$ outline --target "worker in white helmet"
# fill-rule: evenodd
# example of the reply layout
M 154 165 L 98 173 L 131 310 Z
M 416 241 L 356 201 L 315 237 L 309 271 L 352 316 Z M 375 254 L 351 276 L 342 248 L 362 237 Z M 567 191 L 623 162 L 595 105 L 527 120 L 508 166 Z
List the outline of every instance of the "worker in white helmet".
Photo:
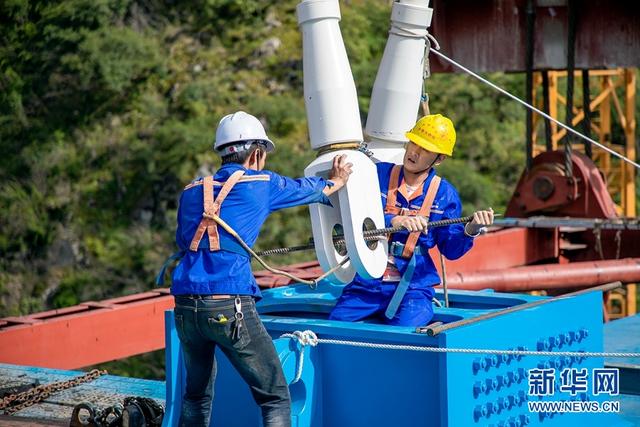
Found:
M 256 117 L 241 111 L 223 117 L 217 128 L 214 149 L 222 158 L 222 166 L 214 175 L 195 180 L 184 189 L 180 201 L 176 241 L 181 250 L 181 260 L 173 272 L 171 291 L 175 298 L 175 323 L 182 346 L 187 375 L 180 422 L 184 426 L 209 426 L 216 369 L 214 351 L 218 346 L 249 386 L 256 403 L 261 407 L 264 427 L 290 426 L 290 395 L 275 348 L 256 311 L 255 300 L 262 297 L 251 269 L 251 259 L 235 238 L 206 216 L 219 215 L 250 247 L 255 243 L 262 225 L 269 214 L 279 209 L 313 203 L 329 204 L 328 195 L 343 187 L 349 178 L 352 165 L 346 162 L 344 156 L 336 156 L 328 179 L 317 177 L 292 179 L 264 169 L 267 156 L 276 148 L 261 123 Z

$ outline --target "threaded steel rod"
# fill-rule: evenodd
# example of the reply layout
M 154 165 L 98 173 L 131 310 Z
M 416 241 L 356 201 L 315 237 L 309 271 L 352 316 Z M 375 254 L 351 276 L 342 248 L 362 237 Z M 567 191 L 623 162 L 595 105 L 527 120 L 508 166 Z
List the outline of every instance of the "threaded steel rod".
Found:
M 287 254 L 292 252 L 308 250 L 314 249 L 314 244 L 313 239 L 310 239 L 310 243 L 306 245 L 302 245 L 282 248 L 271 249 L 258 252 L 256 253 L 260 256 L 279 255 Z M 402 231 L 407 231 L 405 227 L 400 226 L 363 231 L 363 236 L 365 241 L 379 240 L 380 237 L 389 234 L 396 233 Z M 432 228 L 445 226 L 462 223 L 466 223 L 473 220 L 473 215 L 465 217 L 441 220 L 430 222 L 427 223 L 427 229 Z M 344 246 L 346 242 L 343 235 L 337 235 L 332 238 L 335 246 Z

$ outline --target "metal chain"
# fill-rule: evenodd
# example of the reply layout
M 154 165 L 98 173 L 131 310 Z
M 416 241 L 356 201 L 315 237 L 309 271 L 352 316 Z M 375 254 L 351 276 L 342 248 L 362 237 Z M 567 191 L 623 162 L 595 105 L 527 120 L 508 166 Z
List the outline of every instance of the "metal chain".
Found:
M 317 338 L 313 331 L 308 330 L 302 332 L 298 331 L 282 334 L 279 338 L 288 338 L 296 340 L 301 346 L 323 344 L 343 345 L 347 346 L 393 350 L 402 350 L 441 353 L 461 353 L 506 355 L 523 356 L 563 356 L 585 357 L 640 358 L 640 353 L 600 352 L 584 352 L 580 351 L 564 352 L 542 351 L 516 350 L 480 349 L 474 348 L 457 348 L 435 347 L 391 344 L 383 344 L 366 342 Z
M 102 370 L 94 369 L 86 374 L 66 381 L 55 382 L 50 384 L 40 385 L 26 391 L 19 393 L 10 395 L 4 398 L 0 402 L 0 410 L 4 410 L 6 415 L 10 415 L 27 407 L 35 404 L 47 398 L 52 394 L 63 390 L 68 389 L 93 380 L 103 375 L 107 374 L 107 370 Z

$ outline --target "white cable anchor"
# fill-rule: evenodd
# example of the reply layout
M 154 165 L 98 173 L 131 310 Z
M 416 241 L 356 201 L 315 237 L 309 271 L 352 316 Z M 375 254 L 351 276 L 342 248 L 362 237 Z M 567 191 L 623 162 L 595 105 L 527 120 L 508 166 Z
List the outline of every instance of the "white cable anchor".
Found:
M 294 339 L 300 344 L 300 348 L 298 353 L 296 374 L 291 384 L 297 383 L 300 379 L 302 374 L 304 361 L 304 353 L 306 346 L 310 346 L 315 347 L 318 343 L 318 339 L 316 335 L 313 331 L 309 330 L 303 331 L 295 331 L 290 334 L 284 334 L 279 337 L 282 338 L 289 338 Z

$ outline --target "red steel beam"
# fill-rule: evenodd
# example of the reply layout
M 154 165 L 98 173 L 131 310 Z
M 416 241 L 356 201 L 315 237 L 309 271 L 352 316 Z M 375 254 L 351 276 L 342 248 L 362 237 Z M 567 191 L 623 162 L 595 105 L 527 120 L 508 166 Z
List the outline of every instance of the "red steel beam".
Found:
M 445 260 L 447 273 L 470 272 L 480 270 L 509 268 L 547 261 L 554 261 L 559 255 L 559 238 L 557 229 L 539 229 L 511 228 L 490 232 L 475 239 L 472 249 L 462 257 L 455 261 Z M 440 274 L 439 251 L 434 247 L 430 252 L 433 261 Z
M 14 364 L 62 369 L 75 369 L 164 348 L 164 311 L 174 307 L 173 297 L 168 294 L 168 290 L 159 290 L 96 302 L 89 302 L 59 310 L 49 311 L 21 317 L 0 319 L 0 362 Z
M 526 0 L 490 0 L 480 1 L 458 0 L 433 0 L 434 17 L 430 31 L 436 38 L 445 54 L 477 72 L 525 71 L 526 47 Z M 575 43 L 575 69 L 615 68 L 620 67 L 636 67 L 640 65 L 640 2 L 631 2 L 599 0 L 577 1 L 576 15 L 577 29 Z M 535 1 L 534 56 L 533 69 L 566 69 L 568 33 L 568 16 L 567 1 L 541 1 Z M 460 71 L 436 57 L 431 58 L 431 68 L 432 72 L 443 72 Z
M 523 292 L 535 290 L 564 288 L 579 288 L 593 286 L 616 281 L 627 283 L 640 282 L 640 258 L 627 258 L 629 259 L 599 261 L 579 262 L 564 264 L 553 264 L 519 267 L 507 269 L 478 271 L 466 273 L 447 274 L 447 285 L 451 288 L 469 290 L 477 290 L 490 288 L 500 292 Z

